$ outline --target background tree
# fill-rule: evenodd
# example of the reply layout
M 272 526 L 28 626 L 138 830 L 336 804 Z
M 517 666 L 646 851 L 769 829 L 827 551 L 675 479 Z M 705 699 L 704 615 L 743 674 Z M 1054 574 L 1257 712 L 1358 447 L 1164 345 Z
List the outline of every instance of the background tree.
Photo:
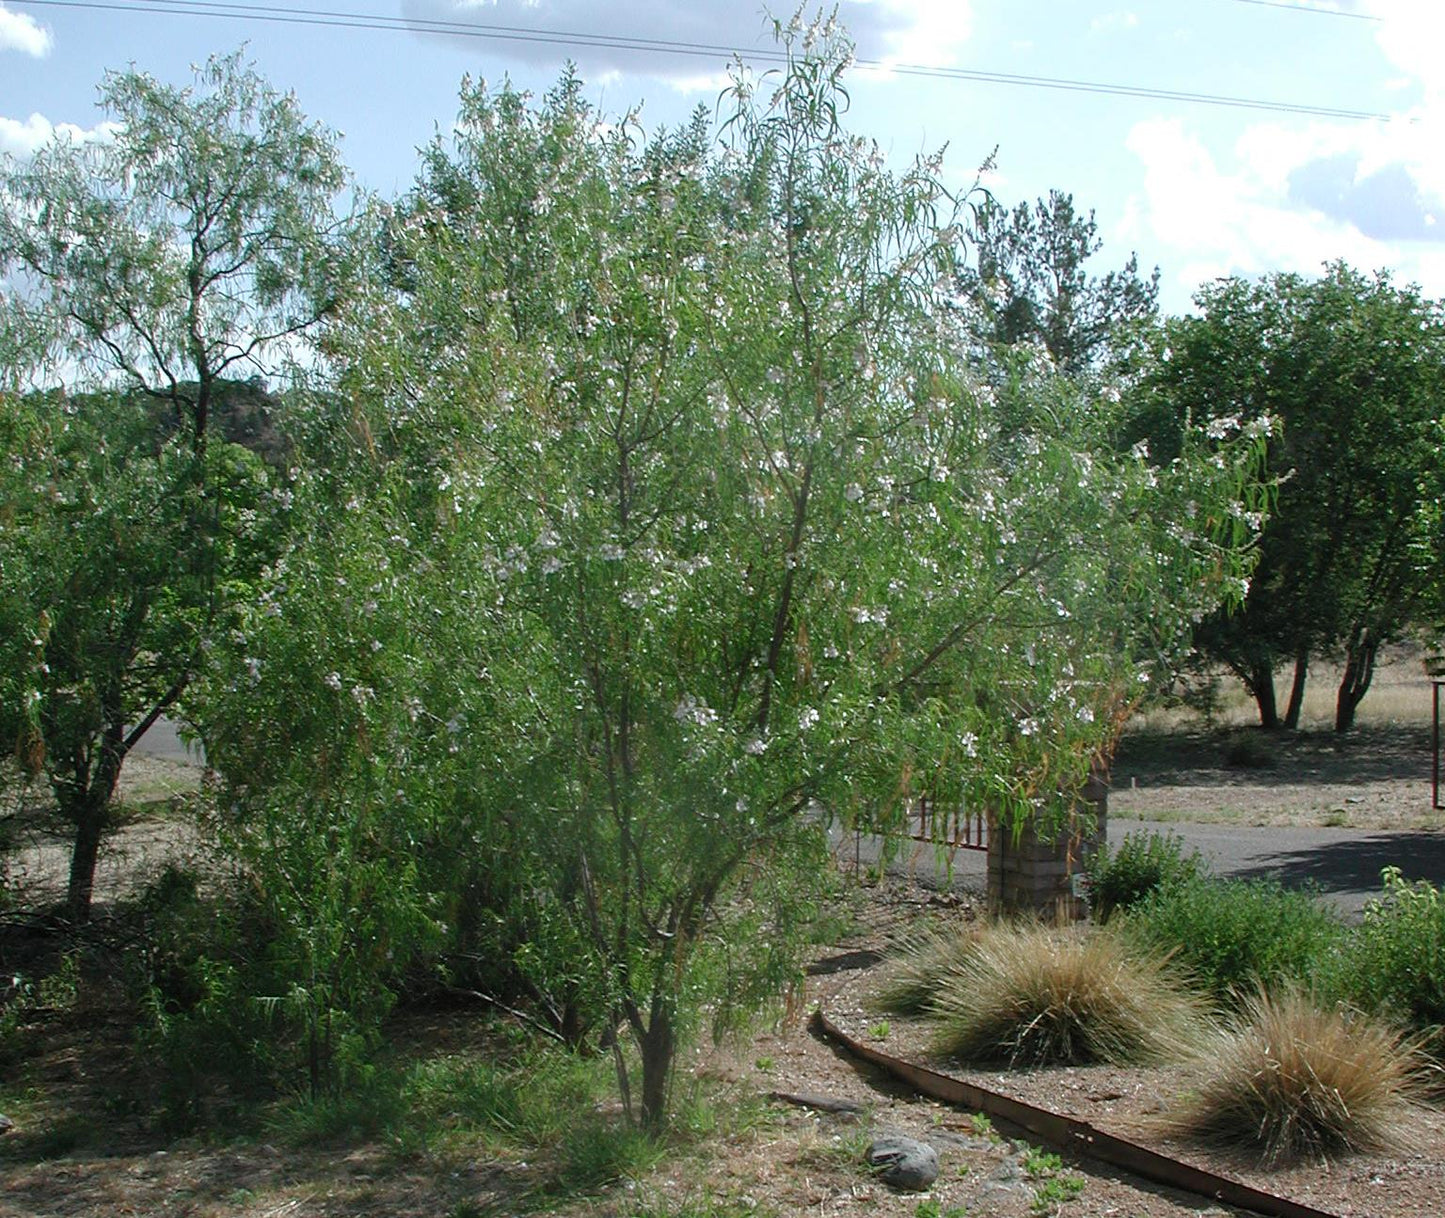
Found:
M 345 180 L 332 135 L 305 120 L 292 97 L 278 94 L 234 55 L 209 61 L 191 87 L 176 89 L 135 71 L 108 75 L 100 88 L 101 103 L 116 125 L 109 140 L 76 143 L 60 135 L 26 162 L 7 159 L 0 168 L 0 272 L 9 276 L 7 315 L 43 337 L 49 378 L 107 390 L 83 397 L 60 390 L 27 406 L 25 493 L 7 530 L 8 561 L 36 563 L 37 578 L 9 583 L 3 595 L 26 597 L 13 614 L 27 619 L 44 655 L 28 670 L 50 785 L 76 836 L 67 903 L 74 917 L 88 915 L 95 858 L 124 757 L 159 715 L 177 704 L 243 570 L 225 564 L 248 548 L 231 531 L 262 503 L 253 492 L 260 472 L 234 452 L 211 453 L 212 412 L 227 382 L 268 373 L 332 308 L 344 268 L 332 205 Z
M 1137 256 L 1132 253 L 1123 267 L 1100 276 L 1090 274 L 1085 266 L 1102 248 L 1092 210 L 1085 216 L 1075 211 L 1072 195 L 1051 189 L 1047 198 L 1006 208 L 989 196 L 978 206 L 969 232 L 974 248 L 972 263 L 960 273 L 959 284 L 979 312 L 978 338 L 1005 346 L 1032 340 L 1044 346 L 1061 370 L 1075 374 L 1097 369 L 1111 353 L 1111 346 L 1128 327 L 1152 320 L 1157 314 L 1159 269 L 1146 278 L 1139 275 Z
M 1196 298 L 1202 315 L 1171 322 L 1133 434 L 1151 434 L 1167 458 L 1170 429 L 1185 420 L 1233 427 L 1242 419 L 1278 418 L 1284 428 L 1270 445 L 1270 466 L 1280 479 L 1277 504 L 1264 531 L 1260 561 L 1242 614 L 1205 623 L 1202 644 L 1237 673 L 1255 698 L 1264 727 L 1297 727 L 1310 658 L 1322 652 L 1341 656 L 1345 668 L 1336 698 L 1335 728 L 1348 730 L 1370 683 L 1378 648 L 1429 614 L 1425 602 L 1442 559 L 1436 509 L 1445 493 L 1445 470 L 1440 461 L 1441 391 L 1445 386 L 1445 332 L 1439 307 L 1412 288 L 1397 288 L 1384 273 L 1369 277 L 1335 263 L 1318 280 L 1279 274 L 1254 283 L 1231 279 L 1210 286 Z M 1283 719 L 1275 703 L 1274 674 L 1280 663 L 1293 663 L 1294 678 Z

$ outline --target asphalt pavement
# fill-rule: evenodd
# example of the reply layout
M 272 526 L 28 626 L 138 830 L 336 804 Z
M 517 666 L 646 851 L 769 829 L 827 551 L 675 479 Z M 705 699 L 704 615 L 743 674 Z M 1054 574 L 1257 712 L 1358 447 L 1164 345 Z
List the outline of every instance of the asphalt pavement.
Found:
M 1368 900 L 1380 893 L 1380 870 L 1391 865 L 1400 867 L 1407 879 L 1425 879 L 1445 887 L 1445 832 L 1413 831 L 1378 831 L 1336 828 L 1255 827 L 1185 822 L 1159 823 L 1129 819 L 1111 819 L 1108 828 L 1109 843 L 1116 847 L 1129 833 L 1172 833 L 1183 840 L 1185 851 L 1197 850 L 1216 875 L 1246 878 L 1273 877 L 1290 886 L 1312 885 L 1348 914 L 1358 915 Z M 907 850 L 894 868 L 913 871 L 931 883 L 949 883 L 962 890 L 982 892 L 985 886 L 985 858 L 981 852 L 962 850 L 955 852 L 951 869 L 939 866 L 932 848 L 922 845 Z M 140 753 L 172 760 L 200 762 L 199 751 L 188 749 L 171 723 L 163 719 L 152 727 L 136 748 Z M 877 843 L 863 842 L 861 857 L 865 864 L 877 858 Z M 852 859 L 853 843 L 839 844 L 840 856 Z
M 1358 916 L 1368 900 L 1380 894 L 1380 871 L 1387 866 L 1399 866 L 1407 880 L 1426 879 L 1439 886 L 1445 885 L 1445 832 L 1241 826 L 1184 822 L 1160 823 L 1129 819 L 1111 819 L 1107 839 L 1114 848 L 1129 834 L 1154 832 L 1174 835 L 1183 840 L 1185 852 L 1198 851 L 1215 875 L 1239 878 L 1273 878 L 1292 887 L 1312 886 L 1347 914 Z M 931 846 L 919 845 L 906 851 L 891 870 L 916 874 L 926 882 L 951 885 L 958 890 L 982 893 L 985 887 L 985 857 L 980 851 L 960 850 L 954 854 L 951 868 L 941 867 Z M 877 857 L 876 845 L 863 841 L 860 854 L 864 864 Z M 845 861 L 853 859 L 854 842 L 839 845 L 839 854 Z

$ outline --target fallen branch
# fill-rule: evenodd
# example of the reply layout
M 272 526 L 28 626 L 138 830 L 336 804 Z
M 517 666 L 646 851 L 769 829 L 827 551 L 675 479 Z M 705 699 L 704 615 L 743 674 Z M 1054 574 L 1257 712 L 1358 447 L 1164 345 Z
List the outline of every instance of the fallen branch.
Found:
M 855 1101 L 805 1093 L 796 1094 L 779 1091 L 771 1091 L 767 1097 L 772 1100 L 814 1110 L 838 1114 L 861 1114 L 864 1110 L 864 1105 Z

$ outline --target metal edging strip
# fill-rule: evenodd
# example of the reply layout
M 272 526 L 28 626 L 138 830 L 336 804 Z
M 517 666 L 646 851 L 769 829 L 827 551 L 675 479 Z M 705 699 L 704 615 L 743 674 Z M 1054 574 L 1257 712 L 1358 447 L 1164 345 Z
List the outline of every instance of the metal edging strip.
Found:
M 1337 1215 L 1259 1189 L 1169 1157 L 1065 1115 L 1055 1113 L 889 1055 L 853 1039 L 836 1026 L 818 1009 L 813 1012 L 810 1029 L 822 1039 L 832 1040 L 857 1057 L 879 1067 L 895 1079 L 932 1098 L 978 1110 L 1007 1121 L 1054 1145 L 1126 1170 L 1145 1179 L 1273 1218 L 1341 1218 Z

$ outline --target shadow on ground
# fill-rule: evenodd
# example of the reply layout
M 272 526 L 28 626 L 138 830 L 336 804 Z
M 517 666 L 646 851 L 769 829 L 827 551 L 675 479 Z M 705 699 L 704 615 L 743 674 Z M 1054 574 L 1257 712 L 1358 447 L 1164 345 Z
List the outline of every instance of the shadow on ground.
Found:
M 1126 732 L 1112 766 L 1116 774 L 1129 773 L 1153 785 L 1229 786 L 1233 785 L 1280 786 L 1315 783 L 1343 785 L 1429 778 L 1431 763 L 1431 729 L 1425 725 L 1373 724 L 1360 726 L 1345 734 L 1331 732 L 1265 732 L 1255 727 L 1214 732 Z
M 1237 878 L 1275 878 L 1292 887 L 1310 884 L 1327 893 L 1379 892 L 1381 870 L 1389 865 L 1399 867 L 1407 880 L 1426 879 L 1438 886 L 1445 882 L 1445 834 L 1424 832 L 1395 832 L 1374 834 L 1262 856 L 1257 864 L 1234 872 Z

